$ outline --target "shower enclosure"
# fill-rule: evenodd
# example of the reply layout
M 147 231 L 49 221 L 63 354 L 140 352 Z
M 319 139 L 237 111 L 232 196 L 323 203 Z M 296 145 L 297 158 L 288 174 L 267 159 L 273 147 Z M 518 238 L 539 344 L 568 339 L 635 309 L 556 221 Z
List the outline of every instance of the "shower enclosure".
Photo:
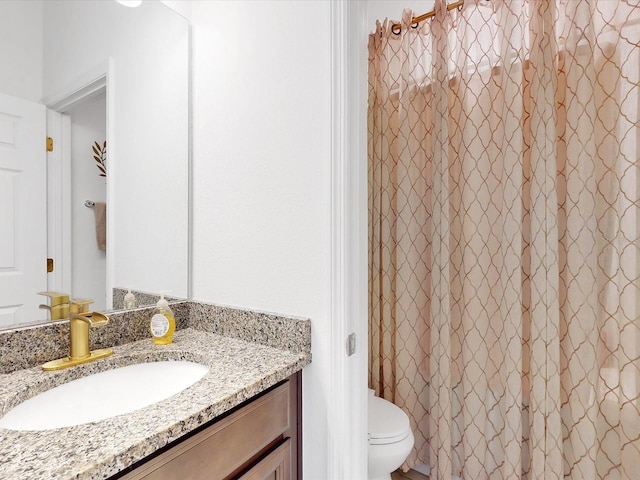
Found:
M 407 9 L 399 22 L 379 22 L 369 41 L 369 230 L 370 386 L 409 413 L 417 444 L 404 467 L 427 464 L 432 479 L 553 479 L 636 479 L 640 451 L 640 6 L 605 0 L 541 2 L 532 0 L 459 2 L 453 8 L 438 0 L 433 15 L 420 21 Z

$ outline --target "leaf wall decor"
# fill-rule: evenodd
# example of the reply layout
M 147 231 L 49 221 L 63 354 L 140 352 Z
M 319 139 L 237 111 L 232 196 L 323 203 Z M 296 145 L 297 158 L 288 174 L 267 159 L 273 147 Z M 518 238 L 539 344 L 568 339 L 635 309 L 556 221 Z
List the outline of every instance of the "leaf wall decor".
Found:
M 94 159 L 97 163 L 97 167 L 100 172 L 99 176 L 106 177 L 106 139 L 102 146 L 96 141 L 92 147 L 94 155 Z

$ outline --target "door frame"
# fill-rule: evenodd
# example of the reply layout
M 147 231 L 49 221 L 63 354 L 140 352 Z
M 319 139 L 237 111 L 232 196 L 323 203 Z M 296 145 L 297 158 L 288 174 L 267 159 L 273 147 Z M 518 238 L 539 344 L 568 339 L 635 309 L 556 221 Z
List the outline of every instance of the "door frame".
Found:
M 330 211 L 331 259 L 331 389 L 329 393 L 328 466 L 329 478 L 336 479 L 367 478 L 367 424 L 368 292 L 367 172 L 366 137 L 367 67 L 366 2 L 362 0 L 341 0 L 330 2 L 331 42 L 331 203 Z M 356 347 L 355 353 L 349 357 L 346 349 L 347 335 L 355 333 Z
M 71 289 L 71 170 L 70 143 L 70 117 L 47 107 L 46 114 L 46 125 L 47 137 L 54 139 L 54 146 L 53 151 L 47 153 L 47 256 L 54 260 L 54 271 L 47 274 L 47 287 L 49 291 L 65 292 L 70 293 Z

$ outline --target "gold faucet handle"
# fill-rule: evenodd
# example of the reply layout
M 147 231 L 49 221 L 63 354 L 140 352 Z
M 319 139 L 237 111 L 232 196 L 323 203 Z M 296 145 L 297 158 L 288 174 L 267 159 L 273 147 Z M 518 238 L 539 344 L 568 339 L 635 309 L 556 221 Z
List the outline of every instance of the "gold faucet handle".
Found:
M 38 292 L 39 296 L 40 295 L 46 296 L 50 298 L 50 306 L 53 307 L 60 305 L 67 304 L 69 303 L 69 295 L 64 293 L 57 292 L 51 291 L 45 291 L 43 292 Z
M 71 299 L 70 304 L 70 312 L 72 313 L 79 314 L 89 312 L 89 305 L 93 304 L 93 299 Z

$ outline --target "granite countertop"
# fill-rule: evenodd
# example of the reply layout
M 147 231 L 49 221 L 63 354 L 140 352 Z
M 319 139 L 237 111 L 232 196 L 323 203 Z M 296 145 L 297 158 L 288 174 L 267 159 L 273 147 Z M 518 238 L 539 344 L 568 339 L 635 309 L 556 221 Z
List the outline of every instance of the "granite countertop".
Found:
M 133 412 L 97 422 L 71 427 L 40 431 L 14 431 L 0 428 L 0 478 L 37 480 L 68 479 L 105 479 L 151 454 L 162 447 L 299 371 L 312 360 L 308 350 L 296 352 L 208 332 L 195 328 L 186 328 L 175 332 L 173 344 L 162 346 L 153 344 L 150 338 L 114 347 L 114 354 L 106 359 L 55 372 L 43 372 L 39 366 L 0 375 L 0 413 L 3 414 L 22 401 L 50 388 L 90 374 L 136 363 L 167 360 L 188 360 L 206 365 L 211 369 L 201 380 L 173 397 Z M 96 398 L 95 406 L 100 409 L 100 399 Z

